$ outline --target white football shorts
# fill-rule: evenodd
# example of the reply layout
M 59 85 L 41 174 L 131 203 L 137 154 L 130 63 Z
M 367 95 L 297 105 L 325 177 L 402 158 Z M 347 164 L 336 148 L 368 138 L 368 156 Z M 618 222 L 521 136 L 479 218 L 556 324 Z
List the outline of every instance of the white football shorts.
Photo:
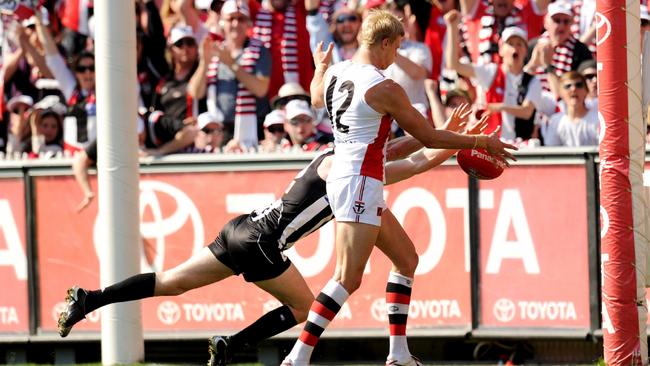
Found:
M 382 181 L 372 178 L 364 176 L 351 176 L 336 179 L 332 181 L 327 181 L 327 196 L 335 218 L 338 222 L 355 222 L 368 224 L 376 226 L 381 226 L 381 215 L 386 206 L 383 196 L 383 189 L 384 185 Z

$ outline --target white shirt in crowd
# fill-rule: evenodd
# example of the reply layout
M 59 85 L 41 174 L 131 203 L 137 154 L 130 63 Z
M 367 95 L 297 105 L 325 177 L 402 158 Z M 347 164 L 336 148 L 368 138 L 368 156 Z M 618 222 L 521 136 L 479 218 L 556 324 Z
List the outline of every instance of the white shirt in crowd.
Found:
M 516 75 L 506 71 L 505 89 L 503 103 L 510 106 L 517 106 L 518 88 L 522 81 L 523 73 Z M 495 77 L 498 65 L 493 63 L 482 65 L 473 64 L 476 79 L 484 92 L 488 91 Z M 501 138 L 508 141 L 514 141 L 516 136 L 514 127 L 515 123 L 515 117 L 507 112 L 502 112 Z M 525 98 L 534 104 L 536 109 L 540 109 L 541 101 L 542 87 L 540 81 L 535 77 L 530 80 Z
M 424 79 L 413 79 L 403 70 L 393 62 L 384 72 L 385 77 L 391 79 L 400 85 L 405 91 L 411 103 L 415 105 L 420 104 L 427 108 L 428 106 L 428 101 L 425 90 L 424 83 Z M 429 74 L 432 70 L 432 58 L 431 53 L 427 45 L 423 43 L 404 39 L 401 43 L 398 53 L 407 58 L 416 64 L 425 68 Z
M 598 146 L 599 125 L 597 108 L 590 108 L 585 116 L 579 119 L 571 121 L 565 112 L 558 112 L 551 117 L 547 125 L 542 131 L 544 139 L 545 146 L 567 146 L 571 147 L 582 146 Z

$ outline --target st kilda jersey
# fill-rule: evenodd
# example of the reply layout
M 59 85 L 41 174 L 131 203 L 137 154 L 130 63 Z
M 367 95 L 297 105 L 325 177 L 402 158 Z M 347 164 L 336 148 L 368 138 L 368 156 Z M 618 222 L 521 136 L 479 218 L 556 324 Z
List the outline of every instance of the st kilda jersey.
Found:
M 260 241 L 269 242 L 277 241 L 279 250 L 289 249 L 297 241 L 318 229 L 329 221 L 333 219 L 333 214 L 327 199 L 326 183 L 318 174 L 317 170 L 324 158 L 334 154 L 331 149 L 316 157 L 316 158 L 296 176 L 280 199 L 263 209 L 253 211 L 248 218 L 254 223 L 253 227 L 257 227 L 260 235 Z

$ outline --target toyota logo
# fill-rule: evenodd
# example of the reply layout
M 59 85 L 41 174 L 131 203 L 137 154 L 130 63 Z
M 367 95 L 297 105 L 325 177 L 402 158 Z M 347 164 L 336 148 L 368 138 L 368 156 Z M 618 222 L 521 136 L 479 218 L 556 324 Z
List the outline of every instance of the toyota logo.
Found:
M 140 215 L 140 228 L 141 240 L 150 239 L 153 244 L 152 253 L 146 255 L 144 245 L 140 244 L 141 266 L 143 272 L 157 272 L 163 269 L 165 255 L 166 237 L 175 233 L 185 226 L 188 221 L 192 224 L 193 235 L 192 254 L 199 252 L 204 247 L 204 226 L 198 210 L 193 202 L 184 192 L 169 184 L 158 181 L 149 180 L 140 182 L 140 205 L 139 209 Z M 99 244 L 105 235 L 102 235 L 102 228 L 99 224 L 99 217 L 96 218 L 93 234 L 96 252 L 100 255 Z M 175 203 L 175 209 L 172 213 L 164 212 L 160 202 L 162 198 L 167 200 L 171 198 Z M 144 221 L 145 212 L 152 216 L 151 221 Z
M 608 39 L 611 34 L 611 27 L 612 29 L 611 22 L 601 13 L 596 11 L 595 16 L 596 30 L 597 34 L 596 39 L 596 45 L 599 46 Z
M 513 301 L 505 298 L 501 298 L 496 301 L 493 308 L 493 313 L 495 317 L 499 322 L 503 322 L 505 323 L 509 322 L 514 319 L 516 307 Z
M 165 301 L 160 303 L 157 309 L 157 317 L 163 324 L 168 325 L 172 325 L 176 323 L 180 319 L 181 315 L 181 310 L 178 304 L 172 301 Z

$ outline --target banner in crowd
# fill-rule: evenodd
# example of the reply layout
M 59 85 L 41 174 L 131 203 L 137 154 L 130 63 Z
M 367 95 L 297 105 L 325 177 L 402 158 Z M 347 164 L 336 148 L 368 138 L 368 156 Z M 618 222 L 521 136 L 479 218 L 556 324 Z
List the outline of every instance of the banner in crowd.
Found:
M 564 216 L 543 217 L 559 207 L 586 207 L 584 167 L 560 167 L 559 171 L 521 166 L 513 168 L 499 180 L 481 183 L 483 199 L 488 204 L 482 235 L 485 239 L 495 236 L 494 217 L 504 218 L 508 236 L 513 229 L 524 240 L 523 229 L 530 237 L 542 272 L 526 275 L 529 280 L 521 285 L 537 296 L 510 296 L 514 270 L 521 267 L 522 260 L 506 260 L 484 289 L 520 301 L 528 300 L 535 305 L 557 301 L 571 301 L 576 320 L 549 315 L 545 321 L 534 323 L 553 328 L 588 326 L 588 272 L 586 266 L 586 222 Z M 466 175 L 454 166 L 446 166 L 385 188 L 386 202 L 413 240 L 420 256 L 410 309 L 409 328 L 427 330 L 431 334 L 451 328 L 468 330 L 471 325 L 468 224 L 468 192 Z M 211 241 L 229 219 L 270 202 L 279 197 L 296 172 L 292 171 L 149 174 L 141 176 L 140 195 L 142 244 L 142 268 L 143 272 L 158 271 L 178 265 Z M 41 329 L 48 332 L 56 330 L 56 316 L 62 310 L 66 289 L 74 284 L 95 289 L 99 282 L 97 251 L 94 246 L 100 229 L 96 225 L 96 202 L 80 214 L 75 213 L 76 202 L 81 199 L 81 193 L 70 176 L 36 177 L 36 194 L 48 200 L 38 200 L 36 206 L 40 280 Z M 233 330 L 243 327 L 278 305 L 278 301 L 240 278 L 236 277 L 175 297 L 143 300 L 143 322 L 145 331 L 198 330 Z M 385 331 L 387 322 L 384 295 L 390 264 L 380 251 L 375 250 L 366 269 L 361 288 L 348 301 L 338 316 L 341 320 L 332 323 L 332 329 Z M 332 276 L 335 264 L 333 224 L 329 224 L 289 250 L 289 256 L 303 274 L 313 292 L 317 292 Z M 552 200 L 540 198 L 551 182 L 565 181 L 568 175 L 578 181 L 556 191 Z M 99 313 L 93 313 L 78 326 L 78 330 L 99 330 Z M 575 278 L 575 286 L 564 291 L 556 289 L 559 276 Z M 558 253 L 584 258 L 584 266 L 576 262 L 569 267 Z M 555 225 L 553 232 L 579 232 L 560 241 L 548 231 L 549 225 Z M 512 228 L 521 225 L 521 212 L 528 215 L 525 228 Z M 499 326 L 524 326 L 527 322 L 513 321 Z M 488 248 L 482 248 L 483 255 L 488 255 Z M 557 297 L 570 292 L 572 297 Z M 486 293 L 484 302 L 492 299 Z
M 590 316 L 589 299 L 588 240 L 585 167 L 581 165 L 542 165 L 538 166 L 521 166 L 508 169 L 496 180 L 481 182 L 480 201 L 480 268 L 480 312 L 481 326 L 492 327 L 504 327 L 577 328 L 588 329 Z
M 21 178 L 1 178 L 0 183 L 0 275 L 2 292 L 0 290 L 0 333 L 28 333 L 29 327 L 28 295 L 27 276 L 28 278 L 26 245 L 25 236 L 25 225 L 24 186 Z

